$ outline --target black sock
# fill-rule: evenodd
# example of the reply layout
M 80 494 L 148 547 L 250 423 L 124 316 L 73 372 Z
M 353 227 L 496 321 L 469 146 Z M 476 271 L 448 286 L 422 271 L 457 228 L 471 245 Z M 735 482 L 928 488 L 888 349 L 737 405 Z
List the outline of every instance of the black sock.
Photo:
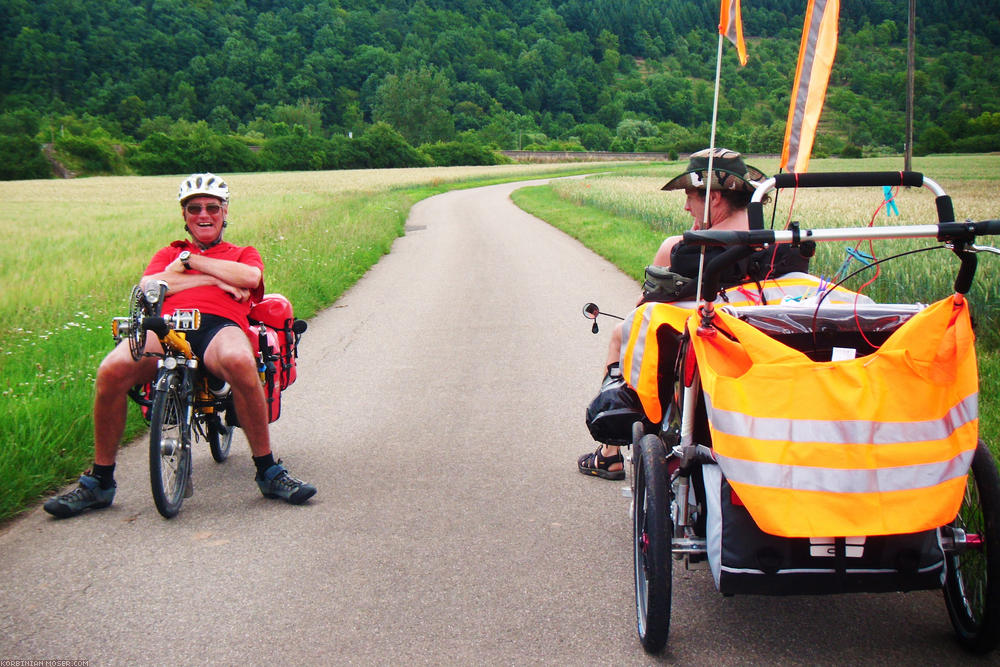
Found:
M 252 457 L 259 476 L 263 477 L 264 472 L 273 465 L 275 465 L 275 461 L 273 457 L 273 453 L 268 453 L 267 455 L 256 457 Z
M 91 475 L 98 480 L 101 489 L 106 489 L 111 488 L 114 484 L 114 474 L 115 464 L 111 464 L 110 466 L 101 465 L 94 463 L 92 467 Z

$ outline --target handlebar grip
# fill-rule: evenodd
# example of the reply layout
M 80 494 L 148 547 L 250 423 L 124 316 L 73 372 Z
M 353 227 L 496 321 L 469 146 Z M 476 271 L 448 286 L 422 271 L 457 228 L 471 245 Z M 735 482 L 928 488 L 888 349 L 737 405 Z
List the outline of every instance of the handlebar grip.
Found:
M 709 246 L 753 246 L 773 243 L 775 238 L 774 230 L 756 230 L 744 231 L 722 230 L 702 230 L 700 231 L 688 231 L 683 233 L 683 240 L 686 244 Z
M 959 256 L 961 260 L 960 268 L 955 280 L 954 287 L 955 292 L 962 294 L 967 294 L 970 290 L 972 286 L 977 267 L 978 261 L 977 255 L 973 253 L 960 253 Z
M 976 233 L 978 235 L 1000 235 L 1000 219 L 995 219 L 993 220 L 988 220 L 975 223 Z
M 951 241 L 961 241 L 970 242 L 974 240 L 976 236 L 987 235 L 1000 235 L 1000 220 L 986 220 L 977 222 L 970 221 L 962 222 L 943 222 L 938 224 L 938 240 L 946 242 Z
M 923 187 L 923 174 L 919 172 L 907 171 L 897 172 L 824 172 L 796 174 L 792 172 L 774 175 L 775 189 L 784 188 L 843 187 L 892 186 L 902 186 Z
M 141 329 L 144 331 L 151 331 L 159 337 L 165 337 L 170 330 L 163 317 L 155 316 L 147 316 L 142 319 L 141 324 Z

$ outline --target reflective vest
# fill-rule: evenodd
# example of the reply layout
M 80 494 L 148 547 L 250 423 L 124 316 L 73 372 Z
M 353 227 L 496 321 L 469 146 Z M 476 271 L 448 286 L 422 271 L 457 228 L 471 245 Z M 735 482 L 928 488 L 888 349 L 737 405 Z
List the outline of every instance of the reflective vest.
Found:
M 788 537 L 839 537 L 913 533 L 947 524 L 955 518 L 966 488 L 966 477 L 978 439 L 978 376 L 968 306 L 949 297 L 915 314 L 870 355 L 843 361 L 815 362 L 725 312 L 716 312 L 716 327 L 732 335 L 698 336 L 694 319 L 687 324 L 697 358 L 715 455 L 720 467 L 759 527 L 767 533 Z
M 646 416 L 653 423 L 660 422 L 663 414 L 658 388 L 661 362 L 667 364 L 667 371 L 671 370 L 675 360 L 669 352 L 662 361 L 657 335 L 659 328 L 665 324 L 678 332 L 683 331 L 686 320 L 693 315 L 697 304 L 694 300 L 669 303 L 649 303 L 641 305 L 625 318 L 623 331 L 620 364 L 624 378 L 639 396 Z M 763 296 L 753 283 L 729 288 L 714 303 L 734 306 L 773 305 L 786 300 L 798 301 L 815 295 L 822 284 L 820 279 L 809 274 L 794 272 L 761 283 Z M 824 299 L 824 303 L 873 303 L 870 298 L 842 288 L 837 288 Z

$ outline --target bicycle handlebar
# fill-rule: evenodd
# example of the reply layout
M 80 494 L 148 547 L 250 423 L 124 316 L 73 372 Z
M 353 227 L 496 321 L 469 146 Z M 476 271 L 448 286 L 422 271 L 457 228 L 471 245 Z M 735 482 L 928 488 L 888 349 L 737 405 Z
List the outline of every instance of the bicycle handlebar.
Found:
M 944 222 L 936 224 L 885 227 L 785 230 L 767 230 L 757 229 L 745 231 L 717 230 L 688 231 L 683 234 L 684 242 L 691 245 L 714 246 L 758 246 L 777 243 L 794 244 L 805 241 L 869 240 L 895 238 L 934 238 L 943 242 L 972 242 L 976 236 L 989 235 L 1000 235 L 1000 220 L 995 219 L 975 222 Z
M 778 174 L 773 177 L 775 188 L 851 187 L 897 186 L 921 187 L 924 183 L 923 173 L 910 171 L 900 171 L 898 172 L 866 172 L 792 173 L 786 173 Z
M 936 182 L 919 172 L 907 171 L 896 172 L 846 172 L 788 173 L 778 174 L 763 181 L 757 186 L 747 207 L 750 230 L 764 230 L 763 198 L 771 190 L 791 188 L 905 186 L 912 187 L 926 187 L 935 194 L 939 222 L 954 221 L 954 214 L 950 198 Z
M 144 331 L 151 331 L 159 337 L 165 337 L 170 330 L 170 328 L 163 317 L 157 316 L 147 316 L 142 319 L 141 328 Z
M 894 238 L 907 238 L 930 237 L 946 243 L 952 243 L 955 254 L 959 256 L 961 264 L 955 283 L 955 292 L 966 294 L 971 287 L 977 264 L 976 252 L 965 252 L 978 235 L 1000 235 L 1000 220 L 995 219 L 976 222 L 945 222 L 936 224 L 890 227 L 823 229 L 815 230 L 802 230 L 795 228 L 784 230 L 765 230 L 759 229 L 744 231 L 718 230 L 687 231 L 683 236 L 684 242 L 692 245 L 709 246 L 721 246 L 729 248 L 709 264 L 713 267 L 718 266 L 721 271 L 721 259 L 733 257 L 733 250 L 772 244 L 798 244 L 804 241 L 859 240 Z M 717 275 L 710 275 L 706 272 L 705 285 L 716 288 Z

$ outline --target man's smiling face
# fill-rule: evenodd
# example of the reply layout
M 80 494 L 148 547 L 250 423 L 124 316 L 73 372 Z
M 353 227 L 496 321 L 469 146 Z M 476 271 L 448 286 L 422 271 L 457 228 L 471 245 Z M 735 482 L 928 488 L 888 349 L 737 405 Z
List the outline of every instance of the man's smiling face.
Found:
M 227 212 L 227 205 L 215 197 L 207 196 L 195 196 L 185 202 L 182 213 L 187 227 L 193 238 L 199 245 L 206 246 L 210 245 L 221 235 Z

